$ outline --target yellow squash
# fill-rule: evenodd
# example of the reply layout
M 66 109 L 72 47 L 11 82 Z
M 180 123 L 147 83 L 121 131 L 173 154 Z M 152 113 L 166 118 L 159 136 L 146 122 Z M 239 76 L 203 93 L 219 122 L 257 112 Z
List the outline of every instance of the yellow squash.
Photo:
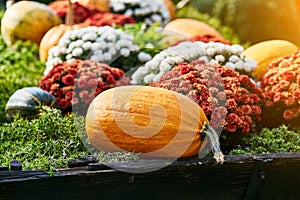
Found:
M 257 66 L 253 73 L 253 74 L 256 78 L 257 81 L 260 81 L 267 69 L 269 64 L 272 61 L 276 59 L 290 54 L 297 50 L 298 48 L 296 45 L 286 40 L 268 40 L 253 45 L 247 48 L 242 54 L 247 58 L 253 59 L 257 62 Z

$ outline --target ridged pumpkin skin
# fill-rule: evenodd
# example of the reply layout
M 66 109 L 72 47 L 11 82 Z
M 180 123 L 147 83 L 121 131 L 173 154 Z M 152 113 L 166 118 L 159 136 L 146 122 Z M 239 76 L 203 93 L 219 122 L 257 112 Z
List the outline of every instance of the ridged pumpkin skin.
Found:
M 1 23 L 1 32 L 4 40 L 7 45 L 11 45 L 17 40 L 29 40 L 35 43 L 39 44 L 42 38 L 47 31 L 52 27 L 62 23 L 61 18 L 56 14 L 45 4 L 37 2 L 31 1 L 19 1 L 7 9 L 4 14 Z
M 297 50 L 298 48 L 296 45 L 288 41 L 284 40 L 268 40 L 253 45 L 247 48 L 242 54 L 243 55 L 247 58 L 253 59 L 257 62 L 257 66 L 253 73 L 253 74 L 256 78 L 257 82 L 261 80 L 268 67 L 269 63 L 278 58 L 283 57 L 289 55 Z
M 145 86 L 121 86 L 104 91 L 97 96 L 90 105 L 86 117 L 86 132 L 89 140 L 94 147 L 99 150 L 109 152 L 124 151 L 140 153 L 145 157 L 173 158 L 194 156 L 198 154 L 203 143 L 200 134 L 205 122 L 207 122 L 207 118 L 201 108 L 193 101 L 184 95 L 160 88 Z
M 203 22 L 197 20 L 186 18 L 177 18 L 168 23 L 164 28 L 165 30 L 176 32 L 189 38 L 196 36 L 203 35 L 211 35 L 215 36 L 220 39 L 224 39 L 220 33 L 215 29 L 209 25 Z

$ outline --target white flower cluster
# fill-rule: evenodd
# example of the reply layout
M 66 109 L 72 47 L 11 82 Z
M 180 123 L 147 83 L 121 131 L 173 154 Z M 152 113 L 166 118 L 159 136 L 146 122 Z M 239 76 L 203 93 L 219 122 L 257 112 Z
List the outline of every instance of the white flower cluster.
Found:
M 166 25 L 171 19 L 169 11 L 166 5 L 163 0 L 110 0 L 110 4 L 111 12 L 116 13 L 124 14 L 130 16 L 134 18 L 138 21 L 142 21 L 151 27 L 154 23 L 158 23 L 162 26 Z
M 222 65 L 227 66 L 235 70 L 242 70 L 250 72 L 254 70 L 257 64 L 256 61 L 246 58 L 241 55 L 244 50 L 242 46 L 236 44 L 232 45 L 229 45 L 217 42 L 212 42 L 206 43 L 198 41 L 196 42 L 182 42 L 175 46 L 167 48 L 154 56 L 153 59 L 145 63 L 145 65 L 140 67 L 132 74 L 131 79 L 131 84 L 147 84 L 158 81 L 162 75 L 166 73 L 172 69 L 175 65 L 184 62 L 190 62 L 199 59 L 203 60 L 207 63 L 212 64 L 218 64 Z
M 128 57 L 131 52 L 137 52 L 139 49 L 138 45 L 134 44 L 134 36 L 130 34 L 126 33 L 121 30 L 113 28 L 109 26 L 98 27 L 94 26 L 90 26 L 83 28 L 67 31 L 59 40 L 57 45 L 51 48 L 48 53 L 48 57 L 46 63 L 46 68 L 43 74 L 46 74 L 52 69 L 55 64 L 65 61 L 71 62 L 77 59 L 89 59 L 98 62 L 102 62 L 108 64 L 112 63 L 116 59 L 121 56 Z

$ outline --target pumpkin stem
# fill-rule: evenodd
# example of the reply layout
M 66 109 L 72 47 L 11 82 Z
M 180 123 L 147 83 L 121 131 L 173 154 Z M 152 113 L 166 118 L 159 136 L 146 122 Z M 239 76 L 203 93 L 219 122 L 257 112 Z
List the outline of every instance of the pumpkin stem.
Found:
M 215 158 L 217 163 L 221 163 L 221 165 L 224 161 L 224 154 L 222 153 L 220 148 L 219 137 L 215 130 L 208 124 L 210 123 L 205 122 L 202 129 L 202 133 L 206 134 L 208 137 L 209 138 L 212 149 L 213 155 L 214 153 L 214 158 Z
M 65 23 L 66 25 L 70 25 L 70 26 L 74 24 L 74 12 L 73 5 L 71 1 L 72 0 L 68 0 L 68 10 L 66 14 Z

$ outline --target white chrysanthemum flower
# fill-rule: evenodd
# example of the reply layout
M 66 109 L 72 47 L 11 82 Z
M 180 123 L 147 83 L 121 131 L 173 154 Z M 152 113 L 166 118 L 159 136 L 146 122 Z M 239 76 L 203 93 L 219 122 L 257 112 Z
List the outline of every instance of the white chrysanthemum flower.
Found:
M 108 52 L 107 52 L 103 54 L 103 57 L 105 61 L 111 61 L 112 59 L 112 55 Z M 129 53 L 130 53 L 130 52 L 129 51 Z
M 131 9 L 127 9 L 124 14 L 128 16 L 132 16 L 133 14 L 133 10 Z M 118 12 L 117 10 L 116 12 Z
M 97 36 L 98 35 L 94 32 L 89 32 L 87 33 L 86 33 L 81 37 L 83 41 L 92 41 L 96 40 Z M 74 39 L 76 39 L 75 37 Z
M 48 69 L 43 72 L 46 73 L 51 70 L 54 65 L 60 62 L 73 60 L 78 59 L 90 59 L 99 62 L 110 64 L 116 59 L 121 56 L 127 57 L 133 52 L 139 52 L 139 46 L 134 43 L 134 36 L 119 29 L 108 26 L 99 27 L 93 26 L 83 28 L 67 31 L 61 38 L 58 42 L 58 45 L 51 48 L 48 53 L 48 57 L 46 63 L 46 68 Z M 149 61 L 149 57 L 148 57 L 143 60 Z
M 103 59 L 104 61 L 104 58 L 102 54 L 95 54 L 91 56 L 91 60 L 98 62 L 102 61 Z
M 62 54 L 66 54 L 66 49 L 67 51 L 66 47 L 59 47 L 59 53 Z
M 154 79 L 155 75 L 156 74 L 148 74 L 144 77 L 144 81 L 147 83 L 149 83 Z
M 153 59 L 145 63 L 145 65 L 138 68 L 136 72 L 131 76 L 132 83 L 141 84 L 147 84 L 154 81 L 159 80 L 160 76 L 169 71 L 176 65 L 185 61 L 190 62 L 194 60 L 202 60 L 207 63 L 225 65 L 233 69 L 237 69 L 249 71 L 253 71 L 256 65 L 255 61 L 249 59 L 245 59 L 241 54 L 244 48 L 239 45 L 230 45 L 217 42 L 212 42 L 206 43 L 198 41 L 194 42 L 187 41 L 180 43 L 177 45 L 164 50 L 154 56 Z M 148 72 L 144 74 L 140 73 L 141 70 Z M 148 74 L 153 74 L 155 75 L 148 76 Z M 147 76 L 147 79 L 144 78 Z
M 202 56 L 198 58 L 200 59 L 198 60 L 202 60 L 205 61 L 207 64 L 209 62 L 209 58 L 206 56 Z M 216 60 L 217 60 L 217 59 L 216 58 Z
M 207 53 L 210 57 L 211 56 L 215 55 L 216 51 L 217 53 L 216 48 L 212 47 L 208 47 L 210 48 L 207 48 Z
M 229 61 L 233 63 L 235 63 L 239 61 L 240 59 L 241 58 L 236 55 L 233 55 L 229 57 Z
M 216 60 L 212 59 L 208 61 L 208 64 L 218 64 L 220 63 Z
M 69 60 L 73 58 L 73 55 L 72 54 L 68 54 L 65 56 L 66 60 Z M 54 60 L 53 59 L 53 61 L 54 61 Z
M 128 57 L 130 53 L 130 50 L 127 48 L 123 48 L 120 50 L 120 54 L 123 56 Z
M 116 2 L 114 5 L 114 11 L 117 12 L 121 12 L 125 10 L 126 8 L 125 4 L 124 4 L 120 2 Z
M 110 8 L 111 12 L 116 13 L 125 14 L 143 22 L 150 26 L 151 26 L 155 23 L 159 23 L 162 26 L 166 25 L 171 19 L 171 18 L 167 5 L 161 0 L 136 0 L 132 1 L 126 0 L 110 0 Z
M 244 47 L 236 44 L 235 44 L 233 45 L 232 46 L 232 53 L 235 54 L 239 54 L 243 52 L 244 51 Z
M 73 49 L 72 54 L 74 57 L 77 57 L 82 55 L 84 51 L 83 50 L 81 47 L 77 47 Z
M 236 67 L 234 63 L 230 62 L 226 62 L 225 66 L 230 67 L 228 68 L 236 69 Z
M 245 62 L 244 66 L 246 67 L 244 67 L 246 71 L 254 71 L 257 65 L 257 62 L 254 60 L 247 58 L 246 57 Z
M 53 55 L 57 53 L 55 52 L 59 52 L 59 47 L 58 46 L 54 46 L 54 47 L 50 49 L 48 53 L 51 55 Z
M 150 61 L 152 58 L 153 57 L 149 54 L 144 52 L 140 52 L 138 55 L 138 57 L 139 61 L 144 62 Z
M 117 50 L 114 48 L 107 47 L 109 48 L 109 49 L 108 53 L 112 55 L 117 55 Z
M 58 41 L 58 46 L 64 46 L 68 45 L 71 41 L 72 40 L 66 37 L 62 36 L 61 38 L 62 39 Z M 67 34 L 66 32 L 65 34 Z
M 225 57 L 222 55 L 217 55 L 215 56 L 215 60 L 216 60 L 220 62 L 224 62 L 225 61 Z
M 167 72 L 171 70 L 172 68 L 171 64 L 167 63 L 166 61 L 162 61 L 159 67 L 159 71 L 162 72 L 166 73 Z
M 240 69 L 240 70 L 244 69 L 247 70 L 245 62 L 241 61 L 243 60 L 238 60 L 238 61 L 234 63 L 234 64 L 236 68 L 236 69 Z
M 74 42 L 71 42 L 68 47 L 69 50 L 71 51 L 75 48 L 77 47 L 75 40 Z
M 95 51 L 99 49 L 102 49 L 106 47 L 106 43 L 105 42 L 99 43 L 101 42 L 93 42 L 91 45 L 91 46 L 90 50 Z
M 93 50 L 93 55 L 99 56 L 97 55 L 103 55 L 103 53 L 102 49 L 98 49 L 94 51 Z
M 82 47 L 86 52 L 86 50 L 90 50 L 92 45 L 92 42 L 91 41 L 87 41 L 83 43 Z

